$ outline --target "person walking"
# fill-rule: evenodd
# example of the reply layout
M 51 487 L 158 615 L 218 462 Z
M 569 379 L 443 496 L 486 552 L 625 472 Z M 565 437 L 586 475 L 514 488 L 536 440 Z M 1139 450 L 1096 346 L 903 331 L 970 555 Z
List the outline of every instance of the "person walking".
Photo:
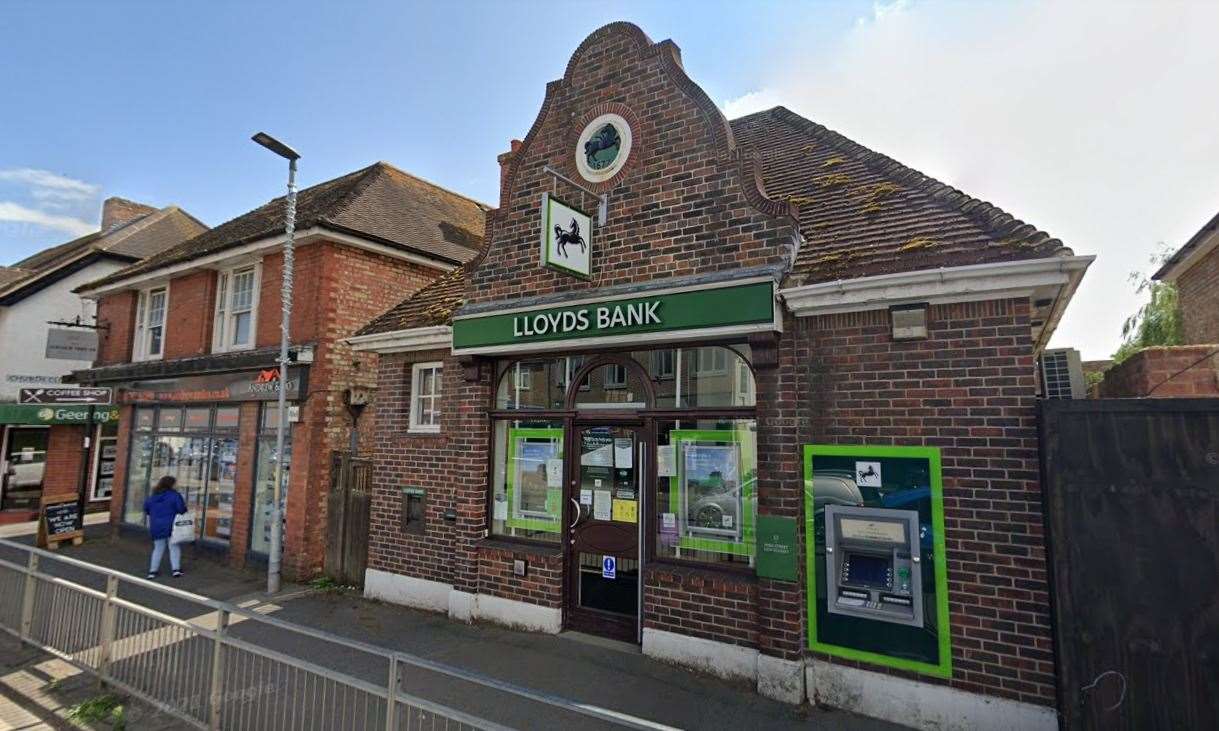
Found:
M 188 512 L 184 498 L 175 488 L 176 478 L 167 474 L 159 480 L 152 494 L 145 500 L 144 511 L 147 517 L 150 535 L 153 542 L 153 547 L 149 572 L 146 578 L 153 579 L 157 577 L 167 546 L 173 577 L 182 577 L 180 545 L 171 541 L 175 516 Z

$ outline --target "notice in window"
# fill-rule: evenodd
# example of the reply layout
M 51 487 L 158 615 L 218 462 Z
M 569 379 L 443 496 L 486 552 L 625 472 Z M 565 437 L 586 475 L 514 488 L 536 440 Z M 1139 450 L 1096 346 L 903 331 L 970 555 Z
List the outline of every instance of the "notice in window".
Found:
M 612 500 L 611 491 L 607 490 L 594 490 L 593 519 L 608 521 L 612 519 Z
M 620 522 L 637 523 L 637 502 L 633 500 L 624 500 L 614 499 L 612 507 L 612 520 Z
M 657 460 L 657 476 L 671 476 L 675 475 L 675 468 L 674 449 L 673 445 L 659 445 L 656 450 Z

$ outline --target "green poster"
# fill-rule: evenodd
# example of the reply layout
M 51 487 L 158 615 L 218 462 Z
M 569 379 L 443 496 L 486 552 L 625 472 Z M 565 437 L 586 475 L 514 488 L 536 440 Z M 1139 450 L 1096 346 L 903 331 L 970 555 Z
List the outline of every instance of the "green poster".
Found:
M 759 577 L 788 581 L 797 581 L 796 549 L 797 531 L 796 519 L 790 517 L 759 515 L 756 524 L 757 550 L 757 573 Z

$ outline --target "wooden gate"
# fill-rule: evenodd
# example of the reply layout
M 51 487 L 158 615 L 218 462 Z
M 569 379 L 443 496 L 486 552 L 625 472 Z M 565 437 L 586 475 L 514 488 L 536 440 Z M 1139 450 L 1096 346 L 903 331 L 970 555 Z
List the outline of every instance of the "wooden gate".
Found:
M 1066 729 L 1219 729 L 1219 399 L 1111 399 L 1043 402 L 1041 414 L 1042 455 L 1052 577 L 1060 707 Z
M 336 452 L 332 455 L 330 491 L 327 508 L 327 542 L 324 568 L 326 575 L 342 585 L 362 586 L 367 560 L 369 533 L 372 464 L 370 460 L 354 458 L 348 453 Z

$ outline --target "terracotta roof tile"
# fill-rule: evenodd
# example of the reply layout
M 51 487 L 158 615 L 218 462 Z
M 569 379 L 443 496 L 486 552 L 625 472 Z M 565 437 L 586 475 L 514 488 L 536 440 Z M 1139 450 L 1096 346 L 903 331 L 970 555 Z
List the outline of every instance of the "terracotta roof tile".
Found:
M 338 231 L 372 238 L 394 247 L 458 264 L 471 260 L 481 248 L 485 213 L 487 206 L 399 170 L 384 161 L 298 192 L 296 225 L 297 231 L 319 225 Z M 85 288 L 93 288 L 137 274 L 184 262 L 277 234 L 284 229 L 285 197 L 279 197 L 255 209 L 192 238 L 173 248 L 89 284 Z
M 985 202 L 980 201 L 779 106 L 730 122 L 739 148 L 755 150 L 761 157 L 767 194 L 774 199 L 790 199 L 798 205 L 801 231 L 806 240 L 790 275 L 793 285 L 923 269 L 1067 255 L 1071 253 L 1060 241 Z

